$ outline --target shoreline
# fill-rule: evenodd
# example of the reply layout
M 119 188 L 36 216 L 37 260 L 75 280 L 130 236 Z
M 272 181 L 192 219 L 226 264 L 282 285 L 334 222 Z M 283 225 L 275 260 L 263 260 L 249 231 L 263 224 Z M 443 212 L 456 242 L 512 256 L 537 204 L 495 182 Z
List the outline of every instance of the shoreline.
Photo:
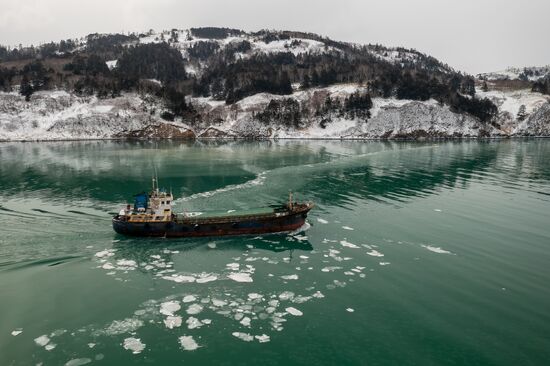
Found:
M 479 141 L 488 140 L 534 139 L 549 139 L 550 137 L 545 135 L 535 136 L 523 135 L 521 136 L 500 136 L 478 137 L 446 137 L 410 138 L 365 138 L 329 137 L 325 138 L 317 137 L 307 138 L 303 137 L 265 138 L 231 137 L 208 137 L 186 138 L 169 138 L 151 137 L 137 138 L 131 137 L 109 138 L 78 138 L 56 139 L 36 139 L 6 140 L 0 139 L 0 143 L 4 143 L 17 142 L 21 143 L 38 142 L 52 142 L 107 141 L 177 141 L 184 142 L 207 141 L 273 141 L 284 140 L 295 141 L 299 140 L 304 141 L 335 141 L 380 142 L 419 142 L 442 141 L 457 141 L 466 140 L 470 141 L 475 140 Z

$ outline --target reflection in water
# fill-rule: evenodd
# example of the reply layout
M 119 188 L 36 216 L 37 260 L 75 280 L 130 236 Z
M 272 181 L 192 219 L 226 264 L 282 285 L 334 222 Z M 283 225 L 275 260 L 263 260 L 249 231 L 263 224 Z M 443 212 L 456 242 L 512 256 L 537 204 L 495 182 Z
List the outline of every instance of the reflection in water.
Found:
M 0 241 L 0 293 L 9 295 L 0 304 L 0 314 L 6 315 L 0 324 L 0 364 L 66 364 L 71 360 L 104 358 L 108 364 L 175 363 L 203 364 L 206 356 L 211 364 L 293 363 L 286 354 L 303 355 L 302 364 L 366 363 L 407 364 L 414 353 L 418 364 L 521 364 L 548 359 L 548 352 L 534 351 L 532 340 L 543 339 L 548 330 L 549 239 L 547 213 L 550 196 L 549 142 L 542 140 L 515 140 L 492 142 L 475 141 L 423 143 L 316 141 L 99 142 L 0 143 L 0 220 L 3 226 Z M 269 205 L 286 198 L 289 188 L 301 199 L 312 199 L 317 205 L 310 215 L 311 228 L 305 232 L 248 237 L 170 239 L 130 238 L 113 234 L 109 213 L 146 187 L 155 168 L 163 185 L 171 187 L 178 198 L 176 210 L 216 211 Z M 439 341 L 442 351 L 425 357 L 418 353 L 418 333 Z M 194 352 L 186 352 L 181 343 L 192 341 L 202 346 Z M 124 348 L 138 346 L 141 356 Z M 491 347 L 477 347 L 489 338 Z M 304 347 L 319 351 L 305 354 Z

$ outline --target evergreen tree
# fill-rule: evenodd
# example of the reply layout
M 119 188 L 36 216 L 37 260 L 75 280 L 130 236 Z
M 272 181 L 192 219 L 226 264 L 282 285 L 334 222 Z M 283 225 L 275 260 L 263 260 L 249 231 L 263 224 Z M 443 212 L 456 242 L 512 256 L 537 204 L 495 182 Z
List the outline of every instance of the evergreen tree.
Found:
M 526 106 L 525 105 L 521 105 L 517 114 L 517 120 L 519 121 L 523 121 L 527 116 L 526 110 Z
M 26 101 L 30 101 L 30 96 L 34 93 L 34 89 L 29 80 L 26 74 L 24 74 L 21 81 L 20 88 L 20 94 L 24 96 Z

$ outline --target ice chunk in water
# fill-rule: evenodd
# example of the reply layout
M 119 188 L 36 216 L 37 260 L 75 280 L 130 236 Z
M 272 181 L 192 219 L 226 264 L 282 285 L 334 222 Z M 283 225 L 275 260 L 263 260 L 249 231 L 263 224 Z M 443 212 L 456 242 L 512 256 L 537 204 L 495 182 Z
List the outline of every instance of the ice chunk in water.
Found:
M 374 250 L 374 249 L 369 252 L 367 252 L 368 255 L 376 257 L 382 257 L 385 255 L 381 253 L 376 250 Z
M 183 297 L 182 301 L 185 303 L 187 303 L 192 302 L 196 300 L 196 297 L 193 295 L 187 295 Z
M 141 342 L 142 341 L 138 338 L 131 337 L 124 339 L 123 347 L 128 350 L 131 350 L 133 354 L 138 354 L 142 352 L 145 347 L 145 344 Z
M 285 309 L 289 314 L 296 316 L 301 316 L 304 314 L 301 311 L 293 307 L 289 307 Z
M 65 366 L 81 366 L 89 363 L 93 361 L 89 358 L 79 358 L 77 359 L 72 359 L 65 363 Z
M 176 327 L 180 327 L 182 323 L 182 318 L 179 316 L 168 316 L 164 321 L 165 326 L 170 329 L 172 329 Z
M 193 304 L 189 306 L 186 311 L 188 313 L 186 314 L 194 315 L 199 313 L 203 310 L 203 306 L 202 306 L 198 304 Z
M 245 273 L 240 272 L 236 273 L 230 273 L 227 277 L 237 282 L 253 282 L 253 280 L 250 275 L 249 273 Z
M 436 247 L 428 245 L 422 245 L 424 248 L 435 253 L 442 254 L 453 254 L 452 252 L 445 250 L 439 247 Z
M 328 221 L 324 219 L 320 218 L 317 218 L 317 221 L 320 223 L 324 224 L 328 224 Z
M 262 297 L 262 295 L 257 293 L 249 293 L 248 295 L 248 299 L 251 300 L 261 299 Z
M 294 298 L 295 294 L 292 292 L 288 291 L 284 291 L 279 295 L 279 299 L 284 301 L 285 300 L 289 300 L 293 298 Z
M 342 246 L 357 249 L 355 248 L 359 248 L 360 247 L 356 245 L 345 240 L 341 240 L 340 243 Z
M 37 345 L 42 347 L 47 345 L 50 341 L 49 337 L 47 335 L 43 335 L 34 339 L 34 341 Z
M 187 324 L 189 329 L 191 329 L 200 328 L 203 324 L 201 321 L 196 318 L 192 317 L 189 317 L 186 321 Z
M 187 351 L 191 351 L 195 350 L 200 347 L 193 338 L 192 336 L 181 336 L 180 338 L 179 336 L 179 341 L 182 348 Z
M 284 275 L 280 277 L 284 279 L 287 280 L 296 280 L 298 279 L 298 275 L 294 274 L 292 275 Z
M 354 228 L 347 226 L 342 226 L 343 229 L 353 231 L 354 229 Z
M 251 341 L 255 338 L 254 337 L 247 333 L 237 332 L 233 332 L 232 335 L 244 341 L 250 342 Z
M 161 304 L 160 313 L 164 315 L 171 316 L 173 316 L 175 312 L 181 309 L 181 307 L 178 301 L 169 301 Z
M 22 329 L 20 328 L 17 329 L 11 332 L 12 337 L 13 336 L 16 336 L 22 333 Z
M 249 317 L 245 317 L 239 322 L 244 326 L 249 327 L 251 322 L 251 319 Z
M 262 343 L 269 342 L 270 341 L 270 337 L 268 335 L 264 334 L 260 335 L 256 335 L 255 338 L 260 342 L 258 343 Z

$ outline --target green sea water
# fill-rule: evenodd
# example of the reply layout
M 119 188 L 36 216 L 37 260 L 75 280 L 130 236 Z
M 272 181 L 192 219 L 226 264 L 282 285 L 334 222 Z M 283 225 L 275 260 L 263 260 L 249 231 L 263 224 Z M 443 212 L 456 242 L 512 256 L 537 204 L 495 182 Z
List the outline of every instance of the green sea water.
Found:
M 235 142 L 66 142 L 0 143 L 0 365 L 520 365 L 548 365 L 550 361 L 550 140 L 507 140 L 421 143 L 319 141 Z M 284 201 L 291 189 L 298 200 L 313 200 L 316 205 L 303 229 L 289 234 L 227 238 L 187 239 L 124 238 L 112 231 L 110 217 L 137 193 L 149 187 L 152 172 L 156 171 L 161 185 L 175 192 L 177 212 L 247 210 Z

